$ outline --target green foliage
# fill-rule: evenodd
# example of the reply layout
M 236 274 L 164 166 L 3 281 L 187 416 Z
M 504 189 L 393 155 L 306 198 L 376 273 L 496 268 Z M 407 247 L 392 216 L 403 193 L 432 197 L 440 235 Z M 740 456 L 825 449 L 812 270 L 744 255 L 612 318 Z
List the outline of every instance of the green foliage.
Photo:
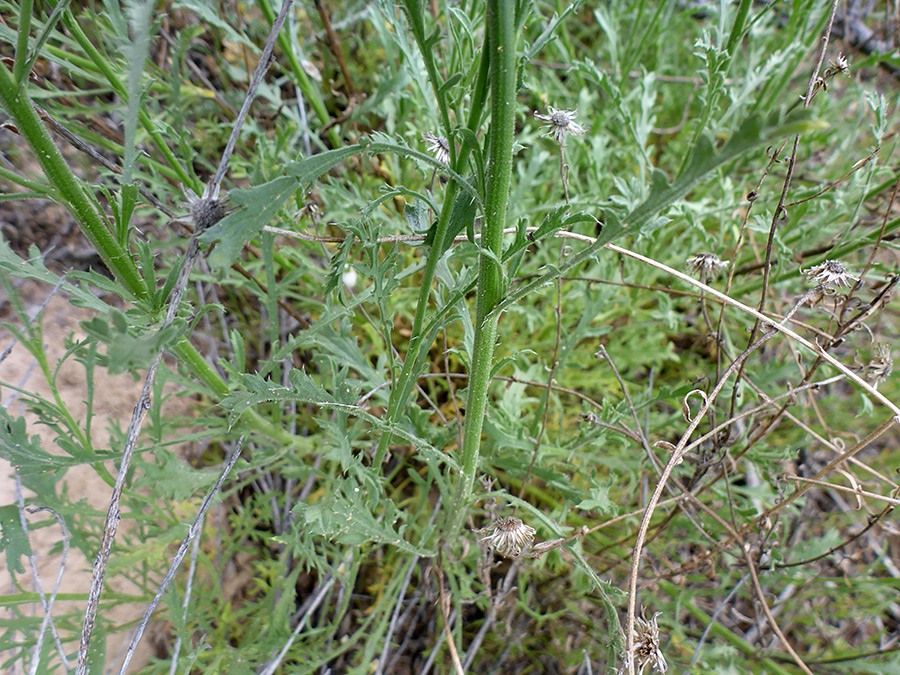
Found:
M 69 458 L 51 454 L 42 449 L 38 435 L 28 437 L 25 418 L 13 418 L 4 410 L 0 410 L 0 455 L 19 471 L 22 475 L 39 474 L 53 476 L 58 470 L 81 462 L 75 458 Z M 82 460 L 89 460 L 86 456 Z
M 22 527 L 20 518 L 18 505 L 13 504 L 0 507 L 0 550 L 6 554 L 6 565 L 10 575 L 22 574 L 26 571 L 20 558 L 28 558 L 32 553 L 27 534 Z
M 154 595 L 232 443 L 243 436 L 246 446 L 159 610 L 158 657 L 141 664 L 142 673 L 169 673 L 179 639 L 178 672 L 261 672 L 285 649 L 276 672 L 423 672 L 452 672 L 449 637 L 468 672 L 619 672 L 636 529 L 665 463 L 687 427 L 681 408 L 688 395 L 691 416 L 747 344 L 755 320 L 667 273 L 698 252 L 715 252 L 732 266 L 698 274 L 705 284 L 780 319 L 802 298 L 792 327 L 863 377 L 877 380 L 880 342 L 890 345 L 899 328 L 889 305 L 899 220 L 890 208 L 896 177 L 896 84 L 872 78 L 885 54 L 851 55 L 852 80 L 830 66 L 840 48 L 831 41 L 812 105 L 800 104 L 821 48 L 828 8 L 818 3 L 619 3 L 356 1 L 293 5 L 223 183 L 231 212 L 199 236 L 200 256 L 172 322 L 163 321 L 188 248 L 181 194 L 212 176 L 280 3 L 262 0 L 235 8 L 201 0 L 45 4 L 1 0 L 0 40 L 16 50 L 11 69 L 0 62 L 0 103 L 20 133 L 0 171 L 0 207 L 44 197 L 66 206 L 106 268 L 77 269 L 73 256 L 52 257 L 5 229 L 0 249 L 6 335 L 22 344 L 42 389 L 0 373 L 7 408 L 0 409 L 0 456 L 16 468 L 35 505 L 53 507 L 88 560 L 96 557 L 105 516 L 70 487 L 74 466 L 93 471 L 106 498 L 122 455 L 130 420 L 99 417 L 97 374 L 129 372 L 139 384 L 159 353 L 166 354 L 124 486 L 119 527 L 92 647 L 92 671 L 112 665 L 125 622 L 112 619 L 116 604 L 144 604 Z M 750 355 L 737 383 L 730 378 L 692 436 L 651 521 L 638 572 L 637 612 L 657 617 L 670 672 L 795 672 L 761 616 L 742 552 L 754 554 L 765 597 L 780 595 L 777 619 L 792 646 L 827 672 L 894 672 L 896 664 L 871 626 L 896 623 L 890 548 L 876 499 L 818 486 L 778 512 L 767 514 L 819 469 L 882 423 L 886 412 L 876 396 L 837 380 L 785 396 L 790 388 L 839 374 L 776 335 Z M 63 672 L 48 633 L 37 665 L 31 652 L 42 629 L 23 558 L 32 552 L 17 505 L 0 505 L 1 547 L 18 589 L 0 600 L 11 617 L 0 642 L 9 669 Z M 893 427 L 826 481 L 888 495 L 897 437 Z M 90 314 L 54 361 L 46 344 L 48 317 L 26 302 L 21 281 L 57 292 Z M 535 528 L 535 556 L 508 562 L 490 550 L 492 521 L 508 515 Z M 836 258 L 865 282 L 806 298 L 805 269 Z M 84 593 L 77 607 L 54 608 L 56 629 L 69 653 L 81 632 Z M 45 129 L 32 100 L 96 153 L 88 159 Z M 550 108 L 578 112 L 561 147 L 540 118 Z M 429 153 L 425 133 L 447 139 L 447 158 Z M 875 393 L 897 399 L 897 377 L 886 376 Z M 62 390 L 74 376 L 82 406 L 67 404 Z M 654 262 L 647 265 L 603 247 L 613 242 Z M 189 402 L 175 415 L 163 402 L 177 397 Z

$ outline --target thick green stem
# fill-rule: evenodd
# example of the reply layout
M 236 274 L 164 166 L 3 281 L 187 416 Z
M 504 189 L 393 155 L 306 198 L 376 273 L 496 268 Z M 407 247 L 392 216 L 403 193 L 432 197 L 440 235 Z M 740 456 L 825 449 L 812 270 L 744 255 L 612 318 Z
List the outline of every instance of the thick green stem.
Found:
M 481 253 L 476 303 L 475 336 L 467 398 L 463 446 L 462 473 L 458 480 L 449 537 L 453 536 L 463 522 L 471 494 L 478 463 L 481 437 L 492 369 L 498 317 L 492 312 L 502 294 L 502 271 L 499 263 L 502 252 L 502 232 L 505 225 L 512 168 L 512 148 L 514 137 L 516 91 L 516 43 L 515 4 L 506 0 L 489 0 L 487 7 L 487 21 L 491 66 L 491 124 L 487 182 L 486 212 L 482 232 L 481 246 L 488 251 Z
M 0 103 L 15 121 L 18 130 L 28 143 L 48 179 L 80 224 L 84 232 L 107 266 L 135 298 L 143 298 L 146 294 L 146 287 L 132 258 L 120 245 L 109 230 L 103 217 L 93 201 L 85 192 L 81 184 L 71 171 L 35 111 L 24 87 L 20 90 L 13 76 L 4 64 L 0 63 Z
M 450 218 L 459 190 L 459 184 L 452 180 L 447 187 L 432 246 L 423 273 L 407 356 L 402 369 L 393 386 L 386 421 L 392 425 L 397 422 L 406 406 L 416 376 L 425 353 L 431 347 L 430 332 L 423 329 L 437 265 L 447 248 L 447 239 L 450 227 Z M 467 128 L 475 134 L 481 118 L 490 66 L 489 50 L 486 44 L 482 54 L 481 66 L 473 90 Z M 382 434 L 376 456 L 375 466 L 380 466 L 385 456 L 393 434 L 388 431 Z M 464 169 L 470 153 L 470 146 L 463 145 L 452 168 L 458 173 Z
M 16 49 L 14 59 L 14 66 L 13 75 L 15 80 L 24 86 L 23 77 L 27 77 L 27 73 L 25 73 L 25 68 L 28 58 L 28 40 L 30 32 L 33 4 L 32 0 L 23 0 L 20 5 L 19 20 Z

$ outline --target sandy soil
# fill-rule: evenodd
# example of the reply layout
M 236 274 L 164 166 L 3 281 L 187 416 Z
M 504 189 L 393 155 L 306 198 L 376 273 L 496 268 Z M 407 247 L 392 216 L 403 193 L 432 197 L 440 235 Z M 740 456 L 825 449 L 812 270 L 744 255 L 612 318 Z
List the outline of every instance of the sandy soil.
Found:
M 39 434 L 44 450 L 55 452 L 52 429 L 35 424 L 35 416 L 27 411 L 22 399 L 9 385 L 21 387 L 40 395 L 49 396 L 49 389 L 34 359 L 20 344 L 16 344 L 9 355 L 0 365 L 0 401 L 14 417 L 24 415 L 29 422 L 29 434 Z M 94 407 L 98 440 L 105 437 L 101 431 L 109 418 L 115 419 L 123 429 L 127 425 L 142 385 L 127 374 L 112 376 L 99 369 L 95 372 L 96 388 Z M 57 295 L 47 305 L 44 311 L 44 341 L 52 365 L 64 354 L 64 338 L 71 334 L 84 335 L 77 322 L 90 318 L 90 312 L 70 305 L 65 298 Z M 29 536 L 43 587 L 50 590 L 59 569 L 61 555 L 49 553 L 61 540 L 60 528 L 55 525 L 31 530 Z M 86 499 L 90 505 L 105 512 L 108 508 L 111 490 L 89 466 L 79 466 L 68 471 L 66 478 L 70 493 Z M 70 359 L 61 370 L 59 380 L 63 401 L 77 418 L 84 413 L 84 370 Z M 86 593 L 90 585 L 92 563 L 73 547 L 68 554 L 60 593 Z M 52 290 L 27 281 L 19 290 L 30 316 L 36 312 Z M 16 503 L 15 484 L 10 465 L 0 458 L 0 506 Z M 108 617 L 120 626 L 140 616 L 144 610 L 144 605 L 124 604 L 116 607 Z M 131 634 L 119 634 L 109 638 L 107 644 L 107 667 L 119 662 Z M 128 671 L 135 672 L 148 662 L 150 654 L 146 636 Z M 16 592 L 5 564 L 0 564 L 0 594 Z M 185 414 L 186 410 L 176 410 L 176 406 L 186 406 L 185 402 L 175 397 L 168 397 L 166 413 Z M 16 581 L 26 590 L 34 589 L 31 573 L 28 569 Z M 51 518 L 45 512 L 26 516 L 33 526 Z M 7 331 L 0 330 L 0 353 L 13 340 Z M 107 590 L 127 592 L 131 590 L 115 582 L 107 585 Z M 57 617 L 67 605 L 59 603 L 52 613 Z M 15 320 L 7 311 L 0 310 L 4 321 Z M 40 608 L 35 606 L 25 610 L 43 616 Z M 85 602 L 77 602 L 78 611 L 83 613 Z M 75 651 L 75 645 L 66 645 L 67 651 Z M 109 470 L 114 475 L 117 467 L 109 465 Z

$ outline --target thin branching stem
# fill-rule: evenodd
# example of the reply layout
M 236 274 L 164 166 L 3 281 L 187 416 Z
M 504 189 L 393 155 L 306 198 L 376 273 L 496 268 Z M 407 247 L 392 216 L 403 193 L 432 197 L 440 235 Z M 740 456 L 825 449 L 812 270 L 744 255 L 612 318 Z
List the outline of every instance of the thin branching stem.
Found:
M 28 530 L 28 523 L 24 513 L 34 513 L 45 510 L 50 512 L 60 527 L 63 541 L 63 548 L 55 581 L 49 597 L 45 593 L 38 569 L 36 552 L 32 551 L 28 557 L 34 587 L 39 597 L 44 615 L 32 655 L 32 660 L 29 670 L 30 675 L 36 675 L 39 667 L 43 640 L 49 627 L 60 659 L 66 672 L 70 672 L 71 666 L 59 636 L 52 614 L 54 604 L 64 575 L 70 544 L 70 538 L 68 530 L 62 517 L 55 511 L 46 507 L 26 508 L 20 475 L 16 471 L 15 478 L 15 496 L 18 507 L 20 524 L 23 533 L 27 536 Z
M 252 103 L 255 98 L 257 90 L 271 64 L 275 44 L 282 26 L 293 3 L 292 0 L 284 0 L 280 11 L 273 24 L 256 67 L 241 108 L 233 125 L 232 130 L 221 157 L 215 174 L 207 189 L 207 196 L 216 199 L 230 159 L 244 121 Z
M 761 336 L 730 364 L 710 393 L 704 396 L 703 402 L 696 414 L 689 417 L 689 424 L 667 462 L 646 507 L 645 513 L 640 525 L 633 549 L 629 579 L 629 592 L 626 625 L 624 629 L 626 638 L 626 664 L 630 675 L 634 675 L 634 660 L 629 656 L 633 654 L 634 643 L 634 628 L 636 615 L 638 575 L 640 566 L 641 554 L 652 516 L 658 502 L 675 466 L 682 461 L 685 448 L 689 439 L 711 407 L 730 376 L 735 373 L 743 362 L 769 339 L 775 335 L 775 330 Z M 693 503 L 709 514 L 708 508 L 689 492 L 685 491 Z M 808 298 L 808 294 L 803 296 L 794 308 L 795 312 Z M 687 406 L 687 396 L 683 405 Z
M 108 564 L 120 517 L 120 501 L 145 415 L 152 405 L 152 392 L 164 352 L 159 349 L 145 377 L 141 393 L 134 407 L 117 475 L 111 496 L 100 544 L 100 549 L 94 562 L 90 589 L 83 624 L 76 668 L 76 675 L 84 675 L 88 667 L 88 652 Z M 198 234 L 191 238 L 178 280 L 174 286 L 170 302 L 162 328 L 168 327 L 175 319 L 193 264 L 199 253 Z
M 119 670 L 119 675 L 123 675 L 127 672 L 128 666 L 152 616 L 178 570 L 189 548 L 194 540 L 200 533 L 207 511 L 221 490 L 223 484 L 240 457 L 245 439 L 242 435 L 236 442 L 220 472 L 218 479 L 204 499 L 197 514 L 179 548 L 172 560 L 168 570 L 153 599 L 146 609 L 137 630 L 133 636 Z
M 193 582 L 195 577 L 197 560 L 200 548 L 201 537 L 195 535 L 192 547 L 191 554 L 185 587 L 184 598 L 182 604 L 182 623 L 186 623 L 190 603 L 192 596 Z M 183 640 L 181 635 L 178 635 L 172 648 L 170 668 L 169 675 L 176 675 L 181 647 Z M 204 519 L 200 520 L 200 530 L 202 530 Z

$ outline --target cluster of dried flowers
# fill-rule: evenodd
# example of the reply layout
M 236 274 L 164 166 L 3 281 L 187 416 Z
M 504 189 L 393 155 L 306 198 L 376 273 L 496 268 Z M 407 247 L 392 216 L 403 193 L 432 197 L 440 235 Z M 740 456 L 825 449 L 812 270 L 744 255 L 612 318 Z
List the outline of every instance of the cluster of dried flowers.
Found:
M 874 356 L 863 368 L 864 375 L 869 383 L 870 383 L 877 389 L 878 385 L 889 377 L 892 372 L 893 366 L 893 361 L 889 344 L 885 343 L 881 343 L 876 346 Z

